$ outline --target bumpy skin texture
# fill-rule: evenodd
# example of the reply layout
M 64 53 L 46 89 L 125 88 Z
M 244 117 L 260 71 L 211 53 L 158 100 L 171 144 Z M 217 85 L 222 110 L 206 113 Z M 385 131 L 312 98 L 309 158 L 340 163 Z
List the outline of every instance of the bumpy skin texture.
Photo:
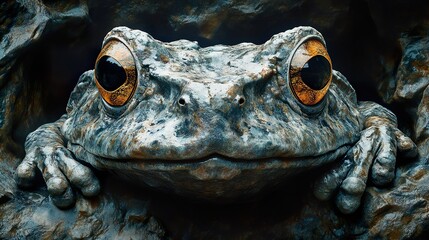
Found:
M 311 37 L 324 41 L 320 33 L 309 27 L 299 27 L 274 36 L 263 45 L 244 43 L 233 46 L 215 46 L 201 49 L 195 42 L 183 40 L 167 43 L 160 42 L 143 32 L 119 26 L 106 35 L 104 44 L 114 38 L 124 43 L 132 52 L 138 72 L 138 86 L 131 100 L 123 107 L 111 108 L 102 100 L 94 82 L 94 74 L 91 70 L 82 75 L 70 98 L 66 114 L 56 122 L 42 126 L 28 136 L 26 143 L 26 157 L 17 169 L 19 183 L 24 186 L 31 185 L 37 168 L 41 171 L 55 204 L 61 207 L 68 207 L 74 202 L 70 184 L 80 189 L 85 196 L 95 196 L 101 187 L 90 170 L 74 159 L 84 161 L 98 169 L 111 171 L 135 182 L 141 182 L 156 188 L 174 192 L 178 194 L 212 200 L 245 198 L 271 188 L 306 170 L 317 168 L 336 161 L 338 166 L 330 171 L 315 184 L 315 195 L 321 199 L 330 199 L 337 193 L 336 204 L 343 213 L 353 213 L 358 207 L 369 177 L 375 185 L 383 186 L 394 178 L 396 150 L 415 152 L 415 144 L 397 129 L 396 117 L 388 110 L 374 103 L 357 101 L 353 88 L 339 72 L 334 71 L 330 88 L 323 101 L 315 106 L 305 106 L 296 99 L 290 88 L 288 72 L 292 54 L 303 41 Z M 179 99 L 184 99 L 186 104 L 179 104 Z M 239 103 L 240 97 L 246 101 Z

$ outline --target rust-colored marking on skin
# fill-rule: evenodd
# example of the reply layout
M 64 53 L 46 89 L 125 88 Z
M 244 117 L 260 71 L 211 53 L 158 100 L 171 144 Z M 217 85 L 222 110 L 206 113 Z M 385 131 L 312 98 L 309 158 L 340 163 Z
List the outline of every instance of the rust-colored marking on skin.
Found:
M 143 98 L 149 97 L 153 95 L 155 90 L 151 87 L 147 87 L 144 92 L 143 94 Z
M 235 98 L 238 91 L 240 87 L 238 85 L 234 85 L 228 89 L 227 92 L 226 92 L 230 99 L 234 99 Z
M 249 76 L 252 80 L 258 80 L 259 78 L 259 76 L 258 75 L 254 73 L 250 73 Z
M 262 68 L 261 74 L 260 72 L 262 79 L 268 79 L 274 75 L 275 74 L 275 70 L 270 68 L 264 68 L 263 70 Z
M 411 65 L 418 70 L 423 72 L 424 73 L 429 73 L 429 64 L 423 61 L 412 61 Z
M 277 77 L 277 83 L 279 86 L 283 86 L 287 84 L 286 83 L 285 79 L 280 76 L 279 74 Z
M 199 129 L 203 128 L 203 123 L 199 115 L 200 114 L 198 114 L 194 112 L 193 116 L 194 118 L 194 123 L 198 126 L 198 130 Z
M 419 169 L 417 172 L 412 175 L 412 177 L 414 181 L 418 181 L 425 176 L 426 176 L 426 171 L 422 169 Z
M 167 63 L 169 62 L 169 59 L 166 55 L 162 54 L 160 56 L 161 61 L 166 64 Z
M 100 200 L 98 196 L 90 198 L 88 200 L 90 204 L 90 205 L 93 209 L 97 208 L 100 204 Z

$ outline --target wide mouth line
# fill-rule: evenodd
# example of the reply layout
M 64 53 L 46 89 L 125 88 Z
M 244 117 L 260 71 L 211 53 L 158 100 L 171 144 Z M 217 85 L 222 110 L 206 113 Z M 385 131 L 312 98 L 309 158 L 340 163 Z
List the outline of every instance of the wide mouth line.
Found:
M 346 152 L 344 148 L 349 148 L 353 145 L 349 144 L 345 144 L 338 147 L 337 148 L 318 155 L 309 156 L 287 157 L 277 156 L 257 158 L 246 158 L 232 157 L 226 156 L 222 154 L 217 153 L 213 153 L 203 157 L 199 158 L 193 158 L 171 159 L 155 159 L 121 158 L 116 158 L 101 156 L 88 151 L 85 148 L 78 144 L 71 144 L 77 146 L 90 154 L 103 159 L 114 162 L 135 163 L 141 163 L 143 162 L 149 164 L 159 163 L 162 164 L 177 164 L 202 163 L 207 162 L 213 160 L 217 160 L 226 162 L 237 163 L 253 163 L 258 162 L 260 163 L 274 161 L 286 161 L 290 162 L 297 161 L 314 160 L 322 158 L 326 156 L 332 155 L 336 155 L 335 152 L 342 151 Z

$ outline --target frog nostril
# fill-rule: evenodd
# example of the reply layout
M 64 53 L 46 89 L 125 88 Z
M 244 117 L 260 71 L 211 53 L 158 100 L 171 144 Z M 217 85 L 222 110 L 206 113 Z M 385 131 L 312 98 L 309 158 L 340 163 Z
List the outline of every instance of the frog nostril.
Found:
M 246 100 L 245 97 L 239 95 L 237 96 L 236 96 L 235 100 L 236 104 L 240 105 L 238 106 L 243 106 Z
M 186 100 L 182 97 L 181 97 L 178 102 L 179 105 L 181 106 L 185 106 L 186 104 Z
M 187 94 L 182 94 L 177 101 L 177 105 L 178 103 L 179 107 L 183 107 L 182 108 L 186 106 L 187 107 L 189 107 L 189 103 L 190 104 L 192 103 L 191 98 L 191 96 Z
M 244 97 L 240 97 L 238 101 L 238 103 L 241 107 L 245 102 L 245 98 Z

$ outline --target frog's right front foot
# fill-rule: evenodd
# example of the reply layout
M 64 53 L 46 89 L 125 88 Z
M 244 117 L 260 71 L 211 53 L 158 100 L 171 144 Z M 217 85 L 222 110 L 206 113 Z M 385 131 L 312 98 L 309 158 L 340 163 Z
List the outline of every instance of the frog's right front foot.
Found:
M 37 168 L 42 174 L 53 203 L 60 208 L 64 208 L 71 207 L 75 202 L 75 196 L 71 187 L 71 185 L 78 188 L 84 196 L 91 197 L 97 195 L 100 190 L 100 185 L 98 180 L 89 168 L 81 164 L 73 158 L 73 156 L 69 150 L 63 146 L 58 144 L 55 146 L 36 146 L 26 149 L 27 154 L 22 162 L 17 169 L 17 178 L 18 184 L 22 187 L 29 187 L 33 185 L 36 175 Z

